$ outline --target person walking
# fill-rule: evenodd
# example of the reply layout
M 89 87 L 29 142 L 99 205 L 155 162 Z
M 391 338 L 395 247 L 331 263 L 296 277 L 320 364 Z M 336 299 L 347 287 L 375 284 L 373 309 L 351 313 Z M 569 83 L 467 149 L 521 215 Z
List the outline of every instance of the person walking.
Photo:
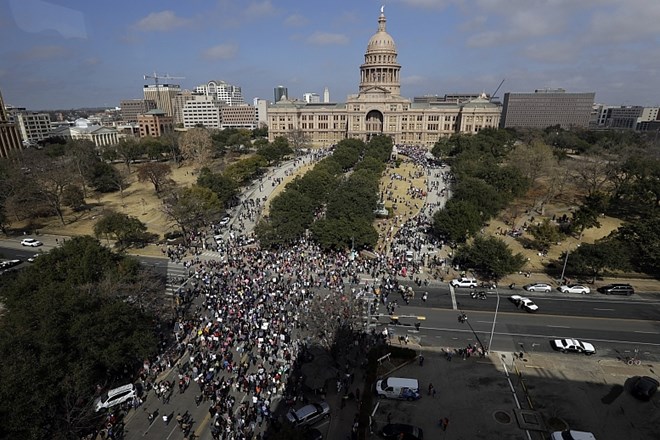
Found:
M 434 391 L 434 387 L 432 383 L 429 383 L 428 390 L 428 395 L 432 395 L 433 391 Z
M 420 354 L 419 357 L 419 366 L 423 366 L 424 360 L 424 356 Z
M 444 417 L 441 421 L 443 431 L 446 431 L 449 423 L 449 419 L 446 417 Z

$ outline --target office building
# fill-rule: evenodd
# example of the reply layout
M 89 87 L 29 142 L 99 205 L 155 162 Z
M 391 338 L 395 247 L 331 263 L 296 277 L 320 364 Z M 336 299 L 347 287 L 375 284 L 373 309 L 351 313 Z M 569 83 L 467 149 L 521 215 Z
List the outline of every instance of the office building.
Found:
M 65 139 L 78 140 L 86 140 L 91 142 L 97 147 L 104 147 L 116 145 L 119 140 L 119 134 L 116 128 L 112 127 L 107 127 L 92 123 L 89 119 L 80 118 L 75 121 L 73 125 L 61 125 L 50 132 L 50 136 L 55 137 L 61 137 Z
M 7 112 L 9 117 L 15 122 L 21 136 L 22 141 L 25 146 L 34 146 L 39 142 L 49 137 L 51 130 L 51 121 L 49 113 L 29 112 L 24 108 L 13 108 Z
M 245 104 L 241 89 L 240 87 L 232 85 L 220 80 L 211 80 L 207 84 L 196 87 L 195 92 L 209 96 L 229 106 L 236 106 Z
M 288 89 L 285 87 L 280 85 L 274 88 L 274 103 L 280 102 L 279 101 L 283 98 L 288 98 Z
M 591 117 L 592 108 L 594 103 L 595 93 L 566 93 L 564 89 L 540 89 L 532 93 L 505 93 L 500 124 L 501 128 L 529 128 L 544 129 L 550 126 L 559 125 L 562 129 L 579 128 L 587 128 Z
M 321 102 L 320 97 L 318 94 L 314 93 L 304 93 L 303 96 L 303 101 L 307 103 L 319 103 Z
M 257 128 L 267 126 L 268 121 L 267 114 L 268 104 L 267 100 L 258 98 L 254 98 L 253 103 L 254 108 L 255 106 L 255 114 L 256 126 Z
M 400 95 L 400 66 L 397 61 L 398 54 L 394 40 L 386 30 L 386 17 L 382 11 L 378 19 L 378 30 L 369 40 L 360 70 L 360 81 L 357 94 L 349 95 L 345 103 L 310 103 L 277 98 L 286 94 L 275 89 L 276 102 L 268 107 L 269 140 L 273 141 L 278 136 L 286 136 L 293 131 L 300 130 L 309 138 L 312 146 L 329 146 L 347 138 L 353 138 L 367 141 L 374 135 L 390 136 L 395 144 L 416 145 L 431 147 L 441 138 L 456 133 L 475 133 L 484 128 L 497 128 L 500 120 L 500 108 L 489 101 L 484 94 L 466 102 L 430 102 L 416 103 Z
M 153 100 L 156 104 L 156 109 L 160 109 L 168 116 L 173 116 L 174 112 L 173 108 L 172 99 L 176 97 L 181 91 L 180 85 L 170 84 L 157 84 L 153 85 L 143 85 L 144 100 Z
M 183 106 L 182 111 L 183 124 L 184 128 L 190 128 L 201 125 L 207 128 L 213 128 L 217 129 L 221 128 L 221 118 L 220 109 L 224 104 L 211 96 L 205 95 L 190 95 L 191 99 L 186 100 Z
M 156 109 L 156 102 L 152 100 L 142 99 L 128 99 L 120 101 L 120 104 L 122 121 L 126 123 L 136 123 L 138 115 L 146 113 L 151 110 Z
M 330 101 L 330 96 L 328 87 L 325 87 L 323 95 L 323 102 L 325 103 L 329 103 Z
M 15 122 L 9 119 L 1 92 L 0 93 L 0 158 L 6 158 L 14 151 L 20 151 L 22 148 L 22 140 L 20 136 L 18 128 Z
M 221 129 L 232 128 L 252 129 L 256 128 L 256 107 L 249 105 L 244 105 L 240 106 L 222 106 L 220 110 L 221 118 Z

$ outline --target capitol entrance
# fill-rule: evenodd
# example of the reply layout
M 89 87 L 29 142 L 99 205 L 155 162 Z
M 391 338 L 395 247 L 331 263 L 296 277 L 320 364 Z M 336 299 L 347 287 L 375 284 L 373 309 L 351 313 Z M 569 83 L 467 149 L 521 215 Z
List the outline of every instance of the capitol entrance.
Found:
M 372 138 L 370 137 L 376 136 L 382 134 L 383 130 L 383 115 L 380 111 L 372 110 L 367 113 L 366 118 L 366 124 L 367 142 Z

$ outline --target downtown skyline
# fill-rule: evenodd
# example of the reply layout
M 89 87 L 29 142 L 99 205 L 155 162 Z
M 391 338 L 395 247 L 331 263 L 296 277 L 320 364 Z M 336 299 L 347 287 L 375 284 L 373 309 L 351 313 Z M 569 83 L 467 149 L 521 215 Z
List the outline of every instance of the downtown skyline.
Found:
M 401 66 L 401 94 L 405 97 L 459 93 L 494 92 L 502 79 L 506 79 L 498 94 L 561 87 L 570 92 L 596 92 L 596 102 L 614 105 L 659 105 L 660 97 L 656 86 L 660 65 L 660 3 L 636 0 L 623 3 L 610 0 L 396 0 L 331 1 L 260 0 L 252 1 L 227 0 L 111 2 L 8 0 L 0 4 L 0 55 L 0 87 L 6 104 L 36 110 L 118 106 L 121 99 L 142 98 L 145 73 L 186 77 L 179 80 L 160 80 L 189 90 L 210 80 L 222 80 L 241 87 L 247 103 L 256 97 L 273 101 L 273 88 L 279 85 L 287 86 L 291 98 L 301 99 L 304 92 L 321 94 L 327 86 L 332 102 L 344 102 L 349 94 L 358 93 L 359 72 L 368 39 L 375 32 L 380 8 L 384 4 L 388 32 L 396 42 Z

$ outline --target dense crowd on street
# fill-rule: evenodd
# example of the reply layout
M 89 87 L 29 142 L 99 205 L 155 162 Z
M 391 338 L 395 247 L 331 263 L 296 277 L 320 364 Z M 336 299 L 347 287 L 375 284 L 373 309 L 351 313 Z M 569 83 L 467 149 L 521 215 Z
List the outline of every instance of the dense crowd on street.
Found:
M 406 196 L 392 201 L 406 206 L 406 215 L 395 218 L 392 227 L 379 231 L 391 244 L 371 258 L 356 257 L 349 252 L 324 252 L 315 244 L 302 238 L 295 246 L 273 250 L 241 245 L 232 234 L 225 240 L 208 241 L 220 229 L 213 224 L 208 231 L 191 233 L 195 243 L 223 253 L 223 259 L 200 259 L 198 250 L 179 245 L 166 247 L 163 252 L 173 261 L 181 262 L 192 249 L 194 256 L 184 261 L 190 280 L 176 293 L 177 319 L 175 326 L 176 348 L 152 361 L 146 361 L 141 375 L 145 389 L 152 390 L 166 404 L 175 392 L 194 393 L 196 405 L 207 405 L 211 419 L 211 432 L 214 440 L 262 439 L 267 426 L 278 421 L 273 414 L 274 401 L 283 400 L 293 403 L 284 393 L 292 387 L 300 391 L 300 377 L 291 377 L 311 331 L 313 338 L 333 337 L 321 328 L 310 328 L 310 305 L 316 295 L 344 295 L 352 291 L 354 295 L 382 290 L 381 300 L 385 305 L 389 293 L 398 291 L 398 277 L 418 273 L 423 262 L 420 258 L 411 259 L 403 250 L 420 252 L 423 246 L 434 244 L 427 233 L 431 219 L 423 209 L 428 191 L 445 191 L 439 185 L 416 187 L 412 182 L 432 173 L 449 178 L 441 169 L 429 164 L 423 147 L 399 147 L 399 152 L 412 159 L 416 167 L 406 176 L 390 173 L 390 186 L 406 185 Z M 241 202 L 239 214 L 230 228 L 231 233 L 245 230 L 245 222 L 257 219 L 263 206 L 262 198 L 251 198 Z M 172 382 L 157 379 L 162 372 L 176 371 L 177 380 Z M 386 306 L 391 313 L 397 306 L 397 300 L 392 300 Z M 282 182 L 276 179 L 264 179 L 259 186 L 270 180 L 274 186 Z M 364 277 L 372 280 L 365 286 L 357 286 Z M 342 316 L 324 316 L 325 320 L 341 320 Z M 190 433 L 191 424 L 187 424 L 186 436 Z M 237 402 L 238 394 L 246 397 Z M 323 151 L 316 160 L 328 154 Z

